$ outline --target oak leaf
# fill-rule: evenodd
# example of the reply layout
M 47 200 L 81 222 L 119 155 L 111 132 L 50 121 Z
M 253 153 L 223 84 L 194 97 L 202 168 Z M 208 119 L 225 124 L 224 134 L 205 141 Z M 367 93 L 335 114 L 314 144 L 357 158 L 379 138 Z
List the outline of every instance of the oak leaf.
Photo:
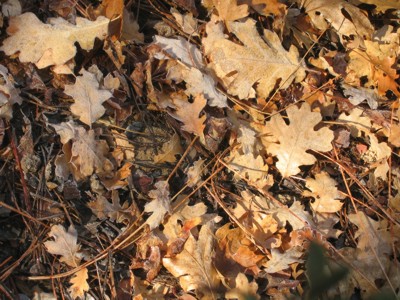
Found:
M 112 221 L 116 221 L 118 223 L 122 223 L 126 220 L 130 221 L 131 217 L 129 208 L 129 204 L 126 200 L 121 206 L 119 197 L 118 192 L 114 190 L 111 197 L 112 203 L 109 202 L 106 197 L 100 195 L 94 200 L 89 202 L 88 205 L 94 214 L 101 220 L 108 218 Z
M 23 100 L 19 95 L 20 91 L 19 89 L 14 87 L 12 75 L 8 73 L 8 69 L 2 65 L 0 65 L 0 118 L 5 118 L 9 120 L 11 119 L 13 114 L 12 107 L 15 103 L 21 104 Z
M 257 300 L 255 299 L 260 299 L 260 295 L 257 293 L 258 287 L 257 283 L 253 281 L 254 282 L 249 282 L 245 274 L 244 273 L 240 273 L 236 276 L 235 281 L 235 288 L 231 289 L 225 293 L 225 297 L 228 299 L 236 299 L 241 300 L 252 299 Z
M 65 85 L 65 93 L 70 96 L 74 98 L 74 104 L 71 105 L 71 112 L 79 117 L 82 122 L 90 126 L 105 113 L 105 109 L 101 104 L 113 96 L 110 91 L 106 90 L 99 89 L 99 83 L 94 74 L 82 69 L 81 74 L 83 75 L 77 77 L 75 84 L 71 85 Z
M 84 268 L 76 272 L 70 280 L 71 285 L 68 289 L 68 290 L 71 295 L 72 299 L 77 299 L 75 298 L 83 299 L 84 297 L 85 292 L 89 291 L 89 286 L 87 281 L 88 277 L 88 268 Z
M 107 36 L 109 19 L 100 16 L 96 21 L 90 21 L 84 18 L 76 17 L 76 26 L 61 18 L 50 19 L 50 24 L 44 24 L 32 13 L 28 12 L 11 19 L 7 32 L 11 36 L 4 40 L 3 46 L 0 49 L 9 55 L 19 52 L 19 58 L 21 62 L 34 62 L 39 69 L 54 65 L 62 65 L 75 56 L 76 52 L 75 42 L 79 43 L 82 49 L 87 50 L 91 50 L 94 45 L 95 38 L 103 39 Z
M 301 107 L 291 106 L 287 108 L 287 113 L 290 124 L 287 125 L 281 115 L 277 114 L 271 117 L 271 121 L 267 122 L 266 126 L 271 133 L 280 143 L 270 143 L 267 151 L 278 158 L 276 166 L 284 177 L 288 177 L 296 174 L 300 172 L 299 166 L 306 165 L 311 165 L 317 160 L 313 155 L 306 152 L 308 150 L 312 150 L 325 152 L 332 149 L 331 141 L 333 140 L 334 136 L 333 132 L 329 129 L 325 127 L 315 131 L 314 127 L 319 124 L 322 119 L 320 112 L 312 112 L 308 103 L 303 103 Z
M 203 299 L 211 299 L 216 298 L 214 290 L 218 287 L 220 282 L 213 264 L 214 242 L 214 226 L 212 220 L 201 227 L 199 234 L 197 239 L 190 233 L 182 252 L 171 258 L 163 258 L 163 265 L 172 275 L 178 278 L 181 286 L 185 292 L 195 290 L 198 298 Z
M 209 67 L 211 68 L 230 94 L 236 95 L 241 99 L 245 99 L 256 96 L 263 97 L 268 97 L 279 81 L 282 81 L 280 88 L 286 88 L 291 84 L 293 80 L 298 81 L 302 80 L 305 76 L 305 72 L 300 62 L 297 50 L 292 46 L 288 52 L 284 49 L 277 34 L 268 30 L 264 30 L 264 36 L 260 36 L 255 25 L 255 20 L 248 19 L 244 22 L 231 22 L 229 27 L 232 34 L 236 36 L 242 44 L 236 43 L 228 39 L 224 34 L 224 29 L 221 24 L 210 21 L 206 26 L 207 37 L 203 39 L 203 44 L 206 54 L 210 61 Z
M 315 175 L 315 179 L 309 178 L 306 179 L 306 187 L 312 191 L 303 191 L 303 195 L 307 197 L 311 196 L 316 200 L 310 204 L 315 212 L 324 213 L 334 213 L 338 212 L 344 204 L 337 200 L 344 199 L 344 195 L 340 193 L 336 186 L 337 182 L 333 179 L 325 172 L 322 172 Z
M 154 185 L 156 189 L 151 190 L 149 193 L 149 197 L 153 199 L 153 200 L 145 205 L 144 212 L 152 212 L 152 215 L 145 222 L 150 226 L 150 230 L 151 230 L 159 226 L 167 213 L 170 213 L 171 209 L 170 203 L 170 199 L 169 186 L 167 181 L 159 181 Z
M 183 123 L 182 129 L 187 132 L 196 134 L 200 137 L 200 141 L 204 143 L 205 139 L 204 136 L 204 132 L 206 116 L 204 115 L 200 117 L 200 114 L 206 105 L 207 101 L 201 93 L 195 96 L 191 104 L 188 99 L 181 94 L 174 94 L 177 96 L 173 98 L 174 112 L 168 112 L 171 116 Z
M 53 225 L 48 235 L 54 239 L 54 241 L 48 241 L 44 242 L 48 252 L 52 254 L 61 256 L 60 261 L 65 262 L 68 266 L 73 267 L 77 267 L 81 259 L 78 256 L 78 252 L 80 247 L 77 243 L 77 231 L 72 225 L 68 228 L 67 232 L 62 225 Z
M 154 163 L 172 162 L 170 163 L 175 162 L 177 158 L 176 155 L 182 154 L 183 152 L 180 140 L 179 135 L 175 133 L 170 140 L 164 143 L 161 150 L 159 154 L 154 157 Z
M 349 36 L 358 36 L 362 39 L 371 37 L 373 31 L 373 27 L 370 22 L 366 14 L 364 14 L 362 10 L 346 1 L 340 0 L 333 0 L 329 1 L 321 0 L 297 0 L 302 5 L 315 27 L 321 30 L 325 30 L 331 27 L 337 30 L 341 39 L 342 39 L 342 35 Z

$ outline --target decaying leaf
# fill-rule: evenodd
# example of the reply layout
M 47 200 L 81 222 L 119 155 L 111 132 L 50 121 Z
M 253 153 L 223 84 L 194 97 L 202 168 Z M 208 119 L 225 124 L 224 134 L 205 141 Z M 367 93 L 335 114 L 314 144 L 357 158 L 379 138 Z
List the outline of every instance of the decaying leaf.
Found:
M 61 256 L 60 261 L 65 262 L 68 266 L 73 267 L 77 267 L 81 259 L 79 258 L 78 253 L 80 247 L 77 243 L 77 233 L 76 229 L 72 226 L 69 227 L 67 232 L 62 225 L 53 225 L 49 233 L 49 237 L 54 238 L 54 241 L 48 241 L 44 242 L 48 252 L 52 254 Z
M 202 115 L 200 118 L 200 114 L 204 108 L 207 102 L 202 94 L 197 95 L 194 98 L 192 103 L 189 102 L 189 99 L 180 94 L 174 94 L 177 96 L 173 98 L 173 103 L 175 111 L 170 113 L 171 116 L 183 123 L 182 129 L 190 133 L 193 133 L 199 136 L 201 141 L 204 143 L 205 139 L 204 136 L 204 132 L 206 116 Z
M 108 218 L 112 221 L 117 221 L 115 222 L 121 223 L 126 220 L 130 221 L 130 214 L 128 206 L 130 204 L 126 201 L 121 205 L 119 196 L 117 191 L 113 191 L 111 197 L 113 203 L 110 203 L 105 196 L 98 195 L 95 200 L 88 203 L 88 206 L 97 217 L 102 220 Z
M 253 299 L 260 299 L 260 295 L 257 294 L 258 286 L 256 282 L 249 282 L 245 274 L 243 273 L 239 273 L 236 278 L 235 281 L 235 288 L 231 289 L 227 292 L 225 293 L 225 297 L 229 299 L 231 299 L 246 300 L 250 298 Z
M 326 127 L 322 128 L 317 131 L 314 130 L 315 126 L 321 122 L 322 118 L 319 112 L 312 112 L 308 103 L 303 103 L 301 107 L 292 106 L 288 107 L 287 112 L 290 124 L 288 126 L 280 114 L 274 115 L 266 125 L 271 133 L 280 143 L 271 143 L 267 150 L 271 154 L 277 156 L 278 160 L 276 166 L 284 177 L 294 175 L 300 172 L 299 166 L 304 165 L 309 165 L 314 163 L 316 159 L 313 155 L 306 152 L 308 150 L 322 151 L 325 152 L 332 149 L 331 141 L 333 140 L 334 136 L 332 131 Z
M 14 87 L 12 75 L 8 73 L 7 68 L 0 64 L 0 118 L 5 118 L 9 120 L 12 118 L 12 106 L 17 103 L 21 104 L 23 100 L 19 95 L 20 92 L 19 89 Z
M 305 72 L 300 62 L 297 51 L 293 46 L 288 52 L 282 46 L 278 36 L 273 32 L 265 29 L 263 38 L 258 34 L 254 20 L 248 19 L 244 22 L 232 22 L 229 27 L 231 31 L 240 40 L 243 45 L 238 44 L 231 41 L 225 37 L 222 24 L 211 21 L 206 25 L 207 37 L 203 38 L 203 42 L 205 53 L 210 60 L 209 66 L 215 73 L 230 94 L 235 95 L 242 99 L 245 99 L 257 96 L 262 97 L 268 97 L 270 92 L 274 89 L 279 81 L 281 81 L 280 88 L 286 88 L 291 84 L 293 80 L 298 81 L 304 78 Z
M 74 103 L 71 107 L 71 112 L 79 117 L 82 122 L 90 126 L 105 113 L 105 109 L 102 105 L 102 103 L 112 97 L 111 91 L 100 89 L 99 87 L 99 83 L 94 74 L 83 69 L 81 72 L 82 76 L 77 76 L 75 84 L 71 85 L 65 85 L 65 93 L 70 96 L 74 98 Z
M 74 122 L 70 121 L 68 122 L 64 122 L 59 125 L 52 124 L 51 126 L 55 128 L 58 134 L 60 134 L 62 143 L 64 144 L 63 149 L 64 154 L 59 157 L 59 175 L 64 174 L 60 177 L 67 177 L 69 173 L 73 174 L 76 180 L 80 180 L 88 176 L 92 175 L 95 171 L 99 173 L 113 171 L 113 165 L 106 157 L 109 149 L 105 141 L 96 139 L 96 133 L 92 130 L 87 131 L 84 127 L 75 124 Z
M 145 221 L 150 227 L 151 230 L 159 226 L 163 220 L 165 215 L 171 211 L 170 203 L 169 186 L 167 181 L 159 181 L 154 185 L 156 189 L 149 191 L 149 196 L 153 200 L 145 205 L 145 212 L 152 212 L 152 215 Z
M 193 163 L 193 166 L 189 167 L 187 171 L 187 184 L 189 187 L 193 187 L 197 185 L 201 180 L 201 176 L 203 175 L 204 169 L 204 165 L 203 167 L 204 161 L 205 160 L 199 159 Z
M 175 162 L 177 159 L 176 155 L 182 154 L 183 151 L 182 148 L 179 136 L 175 133 L 170 140 L 164 143 L 161 150 L 159 154 L 154 157 L 154 162 L 157 163 L 171 162 Z
M 191 233 L 189 236 L 184 246 L 184 250 L 172 258 L 163 258 L 163 265 L 169 272 L 179 279 L 180 284 L 184 291 L 196 291 L 197 298 L 204 299 L 211 299 L 216 298 L 215 290 L 219 285 L 219 279 L 213 264 L 214 237 L 213 232 L 213 221 L 210 221 L 201 227 L 197 240 Z
M 76 52 L 75 42 L 79 43 L 82 49 L 90 51 L 93 47 L 95 38 L 104 39 L 107 35 L 109 20 L 104 17 L 100 17 L 94 22 L 78 17 L 76 19 L 76 26 L 61 18 L 49 19 L 50 24 L 44 24 L 32 13 L 28 12 L 11 19 L 7 31 L 10 36 L 4 42 L 0 49 L 9 55 L 19 52 L 19 58 L 21 62 L 30 62 L 35 63 L 38 68 L 44 68 L 53 65 L 62 65 L 75 56 Z
M 311 204 L 311 206 L 315 212 L 326 213 L 333 213 L 338 212 L 341 208 L 343 204 L 339 200 L 344 198 L 344 195 L 340 193 L 336 186 L 337 182 L 329 176 L 326 172 L 322 172 L 315 175 L 315 179 L 309 178 L 306 179 L 306 187 L 312 191 L 304 191 L 303 195 L 307 197 L 312 196 L 315 200 Z

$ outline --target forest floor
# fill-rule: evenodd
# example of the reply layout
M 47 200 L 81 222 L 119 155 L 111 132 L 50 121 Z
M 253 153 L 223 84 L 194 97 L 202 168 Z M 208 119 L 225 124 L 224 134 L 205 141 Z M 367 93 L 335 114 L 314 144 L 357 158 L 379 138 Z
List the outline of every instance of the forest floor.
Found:
M 400 5 L 398 0 L 313 0 L 96 0 L 1 0 L 0 36 L 0 294 L 5 299 L 395 299 L 400 297 L 400 116 L 399 99 Z

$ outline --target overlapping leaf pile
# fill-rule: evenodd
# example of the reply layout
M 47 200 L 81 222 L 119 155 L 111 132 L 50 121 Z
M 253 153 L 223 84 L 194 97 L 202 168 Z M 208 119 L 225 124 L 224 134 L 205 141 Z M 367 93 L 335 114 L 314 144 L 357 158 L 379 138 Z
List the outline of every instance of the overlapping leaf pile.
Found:
M 400 297 L 399 239 L 400 191 L 399 153 L 400 119 L 399 96 L 400 6 L 398 1 L 253 0 L 153 1 L 78 1 L 73 4 L 66 0 L 35 1 L 36 7 L 14 0 L 6 0 L 2 5 L 1 25 L 0 106 L 0 201 L 2 253 L 0 257 L 0 289 L 9 299 L 21 293 L 33 298 L 94 298 L 105 295 L 113 299 L 284 299 L 291 296 L 309 297 L 309 286 L 314 287 L 310 262 L 305 264 L 310 243 L 315 242 L 324 247 L 329 257 L 350 271 L 346 279 L 321 292 L 321 298 L 335 297 L 364 299 L 383 290 L 391 297 Z M 325 277 L 335 272 L 327 266 Z

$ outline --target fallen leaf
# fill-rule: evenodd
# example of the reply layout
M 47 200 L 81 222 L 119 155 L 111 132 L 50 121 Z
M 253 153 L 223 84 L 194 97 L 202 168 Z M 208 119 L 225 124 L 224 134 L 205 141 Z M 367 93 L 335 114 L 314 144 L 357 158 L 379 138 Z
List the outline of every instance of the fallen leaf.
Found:
M 62 225 L 53 225 L 50 230 L 48 236 L 54 238 L 54 241 L 48 241 L 44 242 L 48 252 L 52 254 L 61 256 L 60 262 L 65 262 L 68 266 L 73 267 L 77 267 L 81 259 L 78 256 L 78 252 L 80 247 L 77 243 L 77 232 L 75 228 L 71 225 L 67 232 Z
M 170 162 L 171 163 L 176 161 L 177 159 L 176 155 L 179 155 L 183 153 L 183 152 L 180 140 L 179 135 L 175 133 L 170 140 L 164 143 L 161 150 L 159 154 L 154 157 L 154 161 L 155 163 L 159 163 Z
M 50 19 L 50 24 L 44 24 L 32 13 L 28 12 L 11 19 L 7 32 L 11 36 L 4 40 L 3 46 L 0 47 L 0 50 L 9 55 L 19 52 L 19 58 L 21 62 L 30 62 L 35 63 L 37 67 L 41 69 L 53 65 L 60 65 L 64 64 L 75 56 L 76 52 L 75 42 L 79 43 L 81 48 L 88 51 L 93 48 L 95 38 L 103 39 L 107 36 L 109 20 L 104 17 L 100 17 L 93 22 L 81 17 L 76 17 L 76 26 L 61 18 Z
M 204 115 L 200 117 L 200 114 L 206 105 L 207 101 L 202 94 L 196 95 L 191 104 L 188 99 L 180 94 L 175 94 L 177 97 L 173 97 L 173 101 L 175 112 L 168 112 L 171 116 L 183 123 L 182 129 L 190 133 L 193 133 L 199 136 L 201 141 L 204 143 L 205 139 L 204 136 L 204 132 L 206 116 Z
M 275 273 L 289 268 L 291 264 L 296 263 L 300 263 L 304 261 L 301 257 L 304 253 L 304 249 L 300 247 L 292 247 L 282 252 L 278 249 L 271 249 L 271 254 L 272 258 L 265 263 L 266 269 L 264 270 L 268 273 Z
M 311 202 L 311 206 L 315 212 L 324 213 L 335 213 L 339 211 L 343 205 L 339 200 L 344 198 L 344 195 L 340 193 L 336 186 L 337 182 L 329 176 L 329 174 L 325 172 L 322 172 L 315 175 L 315 179 L 310 178 L 310 177 L 306 179 L 306 187 L 312 191 L 303 191 L 303 196 L 309 197 L 313 197 L 315 202 Z
M 13 83 L 14 81 L 12 75 L 8 73 L 7 68 L 0 64 L 0 118 L 5 118 L 9 120 L 12 119 L 12 106 L 17 103 L 17 104 L 21 104 L 23 100 L 19 95 L 20 91 L 18 88 L 15 88 Z
M 126 200 L 121 207 L 119 195 L 117 191 L 113 191 L 111 197 L 112 203 L 109 202 L 106 197 L 102 196 L 103 195 L 98 195 L 95 200 L 91 201 L 87 204 L 94 214 L 101 220 L 108 218 L 112 221 L 116 221 L 118 223 L 122 223 L 126 220 L 130 220 L 131 218 L 128 206 L 130 205 Z
M 257 283 L 253 281 L 254 282 L 249 282 L 249 281 L 244 273 L 239 273 L 236 278 L 235 281 L 235 288 L 229 290 L 225 293 L 225 297 L 228 299 L 249 300 L 247 299 L 260 299 L 260 295 L 257 294 L 258 287 Z
M 259 35 L 255 25 L 255 21 L 249 18 L 244 22 L 232 22 L 229 27 L 232 33 L 239 39 L 242 44 L 232 42 L 225 37 L 223 33 L 223 25 L 211 21 L 206 25 L 207 37 L 202 40 L 205 52 L 210 61 L 209 67 L 212 69 L 230 94 L 237 96 L 241 99 L 245 99 L 257 96 L 262 97 L 268 97 L 270 93 L 276 86 L 279 81 L 283 83 L 278 87 L 283 89 L 288 87 L 293 80 L 298 81 L 304 78 L 305 72 L 300 62 L 297 50 L 293 47 L 290 48 L 289 52 L 284 49 L 276 33 L 264 29 L 264 36 Z
M 103 90 L 99 88 L 99 83 L 94 74 L 82 69 L 81 74 L 83 75 L 77 77 L 75 84 L 71 85 L 65 85 L 64 92 L 68 95 L 74 98 L 74 104 L 71 105 L 71 112 L 79 117 L 82 122 L 90 126 L 105 113 L 105 109 L 101 104 L 113 96 L 109 90 Z
M 212 0 L 215 7 L 218 12 L 218 15 L 221 20 L 228 21 L 233 21 L 244 18 L 245 17 L 249 14 L 248 10 L 248 6 L 249 5 L 245 4 L 238 5 L 237 0 L 223 0 L 225 1 L 217 0 Z
M 216 299 L 215 290 L 219 287 L 220 281 L 213 265 L 214 241 L 214 237 L 213 233 L 214 229 L 213 221 L 210 221 L 201 227 L 197 240 L 191 233 L 189 236 L 184 246 L 184 250 L 172 258 L 163 258 L 163 265 L 172 275 L 178 278 L 181 286 L 185 292 L 191 291 L 195 291 L 198 298 L 203 299 Z
M 89 286 L 87 282 L 88 276 L 88 270 L 87 268 L 83 268 L 75 273 L 74 274 L 72 278 L 70 279 L 70 283 L 72 284 L 68 289 L 68 290 L 71 295 L 72 299 L 74 299 L 78 298 L 83 299 L 85 295 L 85 292 L 89 291 Z
M 325 152 L 331 150 L 332 146 L 331 142 L 334 137 L 333 132 L 329 129 L 325 127 L 315 131 L 314 127 L 319 124 L 322 118 L 319 112 L 312 112 L 308 103 L 303 103 L 301 107 L 291 106 L 287 108 L 287 113 L 290 123 L 288 126 L 280 114 L 276 114 L 272 116 L 270 121 L 266 123 L 266 126 L 271 133 L 280 143 L 271 143 L 267 149 L 267 151 L 278 158 L 276 166 L 281 173 L 283 177 L 288 177 L 296 174 L 300 172 L 299 166 L 306 165 L 311 165 L 317 160 L 313 155 L 306 152 L 308 150 L 312 150 Z
M 321 30 L 325 30 L 331 27 L 337 30 L 342 41 L 345 41 L 342 36 L 344 35 L 349 37 L 352 36 L 358 37 L 362 40 L 366 37 L 367 39 L 371 37 L 373 28 L 366 14 L 359 8 L 343 0 L 334 0 L 327 2 L 323 0 L 297 0 L 305 10 L 315 27 Z
M 204 160 L 200 159 L 193 163 L 193 166 L 189 167 L 186 173 L 187 175 L 187 184 L 189 187 L 193 187 L 197 185 L 201 182 L 201 178 L 204 172 L 204 168 L 203 163 L 204 165 Z
M 4 3 L 2 3 L 2 7 L 1 8 L 2 12 L 5 17 L 12 17 L 20 15 L 22 10 L 21 3 L 18 1 L 20 0 L 8 0 Z
M 150 225 L 150 230 L 151 230 L 159 226 L 162 222 L 166 214 L 171 212 L 169 188 L 168 181 L 159 181 L 154 185 L 156 189 L 151 190 L 148 195 L 153 200 L 146 204 L 144 211 L 147 212 L 152 212 L 152 215 L 146 220 L 146 224 Z

